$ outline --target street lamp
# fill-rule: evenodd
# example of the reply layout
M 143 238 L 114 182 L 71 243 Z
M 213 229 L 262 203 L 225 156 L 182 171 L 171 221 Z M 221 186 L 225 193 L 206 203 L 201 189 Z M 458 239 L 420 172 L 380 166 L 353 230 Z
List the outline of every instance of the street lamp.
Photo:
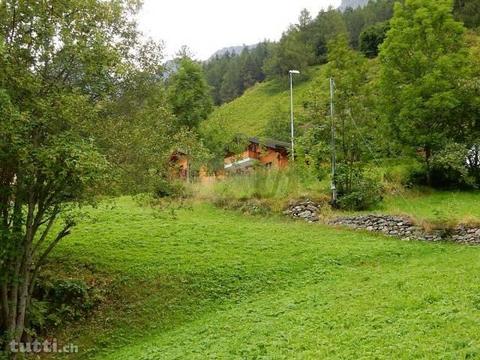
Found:
M 291 111 L 291 151 L 292 161 L 294 161 L 294 120 L 293 99 L 293 75 L 297 75 L 301 72 L 297 70 L 291 70 L 289 71 L 290 83 L 290 91 Z

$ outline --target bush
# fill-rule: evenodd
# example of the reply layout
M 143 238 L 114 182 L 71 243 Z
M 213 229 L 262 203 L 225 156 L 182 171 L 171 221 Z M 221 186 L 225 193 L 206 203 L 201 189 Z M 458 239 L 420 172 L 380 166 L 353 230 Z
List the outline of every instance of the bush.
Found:
M 430 184 L 428 184 L 427 169 L 425 166 L 410 173 L 410 183 L 417 185 L 429 185 L 434 188 L 443 189 L 471 189 L 477 185 L 475 179 L 471 174 L 467 165 L 467 157 L 469 153 L 468 149 L 464 145 L 453 143 L 445 145 L 444 149 L 434 154 L 431 160 L 430 171 Z
M 362 170 L 353 166 L 342 164 L 337 168 L 336 181 L 338 192 L 338 204 L 342 209 L 349 210 L 355 210 L 357 211 L 370 209 L 379 204 L 382 200 L 382 187 L 379 181 L 371 177 L 366 176 Z
M 178 180 L 170 181 L 166 179 L 160 178 L 155 187 L 154 194 L 156 198 L 184 198 L 188 197 L 188 193 L 186 188 L 184 182 Z
M 46 328 L 56 327 L 62 324 L 83 319 L 89 313 L 97 307 L 103 299 L 101 292 L 95 286 L 90 286 L 82 280 L 60 280 L 40 279 L 35 289 L 34 298 L 32 302 L 32 309 L 30 317 L 30 326 L 37 331 L 42 331 Z

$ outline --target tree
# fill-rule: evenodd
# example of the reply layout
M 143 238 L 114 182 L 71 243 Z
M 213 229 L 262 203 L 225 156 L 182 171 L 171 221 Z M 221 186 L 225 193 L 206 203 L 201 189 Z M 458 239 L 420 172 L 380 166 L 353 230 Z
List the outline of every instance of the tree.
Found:
M 179 126 L 184 126 L 190 129 L 197 128 L 201 121 L 206 119 L 213 109 L 213 107 L 210 89 L 206 81 L 202 68 L 198 63 L 187 57 L 178 59 L 178 71 L 171 77 L 168 89 L 168 98 L 172 106 L 172 109 L 177 119 Z
M 455 17 L 459 20 L 463 22 L 467 28 L 478 28 L 480 25 L 480 0 L 454 0 L 454 9 Z
M 321 64 L 327 62 L 327 50 L 328 42 L 332 40 L 336 37 L 343 34 L 347 34 L 347 30 L 344 18 L 341 12 L 333 9 L 330 9 L 326 11 L 321 11 L 313 22 L 310 29 L 310 43 L 314 50 L 315 62 Z
M 242 95 L 245 89 L 241 63 L 240 62 L 240 57 L 238 56 L 227 65 L 226 71 L 222 79 L 222 84 L 220 90 L 220 95 L 223 102 L 228 102 Z
M 368 101 L 365 89 L 368 82 L 367 73 L 367 63 L 364 57 L 359 53 L 351 49 L 346 36 L 340 36 L 329 43 L 328 52 L 328 63 L 329 75 L 334 79 L 335 85 L 335 117 L 336 131 L 338 139 L 339 157 L 338 161 L 352 166 L 362 160 L 362 156 L 365 149 L 365 141 L 371 137 L 374 127 L 371 122 L 373 118 L 367 107 Z
M 360 35 L 365 26 L 365 20 L 363 12 L 358 8 L 356 9 L 348 8 L 344 11 L 343 15 L 345 22 L 349 35 L 350 41 L 350 45 L 355 49 L 359 49 L 359 41 Z
M 227 53 L 222 56 L 217 56 L 203 64 L 208 84 L 212 87 L 212 93 L 215 105 L 220 105 L 225 102 L 230 101 L 243 94 L 245 90 L 257 83 L 265 80 L 265 75 L 263 68 L 266 59 L 269 55 L 272 44 L 265 41 L 254 46 L 253 48 L 245 46 L 240 54 L 233 54 Z
M 139 5 L 131 0 L 110 1 L 80 0 L 73 2 L 54 0 L 46 2 L 22 2 L 6 0 L 0 4 L 0 38 L 4 37 L 4 49 L 0 56 L 0 159 L 0 335 L 7 344 L 10 340 L 20 341 L 28 324 L 28 313 L 37 276 L 52 250 L 71 230 L 75 223 L 68 210 L 80 203 L 90 201 L 95 194 L 97 183 L 102 180 L 108 166 L 105 158 L 98 150 L 89 132 L 93 122 L 99 122 L 102 106 L 109 101 L 123 75 L 124 64 L 122 59 L 127 58 L 136 35 L 134 25 L 131 20 Z M 52 234 L 54 228 L 60 230 Z
M 264 70 L 267 76 L 276 77 L 283 77 L 288 75 L 289 70 L 293 69 L 297 69 L 304 73 L 308 66 L 314 64 L 314 52 L 312 46 L 304 41 L 302 32 L 296 27 L 291 27 L 288 31 L 284 33 L 279 43 L 275 46 L 271 55 L 266 61 L 264 66 Z
M 389 24 L 387 21 L 382 23 L 378 23 L 367 28 L 361 33 L 360 38 L 360 50 L 363 54 L 369 58 L 373 58 L 378 56 L 379 47 L 383 42 L 389 29 Z
M 406 0 L 404 5 L 397 3 L 389 32 L 384 43 L 381 47 L 380 57 L 382 65 L 381 78 L 381 89 L 383 110 L 394 135 L 404 144 L 409 146 L 414 150 L 421 149 L 424 156 L 428 183 L 430 183 L 431 159 L 434 152 L 442 148 L 448 140 L 463 142 L 465 135 L 470 132 L 471 116 L 464 110 L 472 108 L 464 94 L 469 91 L 465 88 L 471 73 L 469 55 L 465 44 L 464 31 L 462 24 L 454 20 L 452 13 L 452 2 L 448 0 Z

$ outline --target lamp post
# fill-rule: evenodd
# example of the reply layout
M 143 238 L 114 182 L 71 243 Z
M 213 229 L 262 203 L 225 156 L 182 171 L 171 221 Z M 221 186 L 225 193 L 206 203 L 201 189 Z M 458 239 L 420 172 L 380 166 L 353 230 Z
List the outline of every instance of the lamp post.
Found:
M 290 83 L 290 90 L 291 120 L 291 151 L 292 163 L 295 159 L 294 154 L 294 120 L 293 99 L 293 75 L 299 74 L 301 73 L 297 70 L 291 70 L 289 71 Z

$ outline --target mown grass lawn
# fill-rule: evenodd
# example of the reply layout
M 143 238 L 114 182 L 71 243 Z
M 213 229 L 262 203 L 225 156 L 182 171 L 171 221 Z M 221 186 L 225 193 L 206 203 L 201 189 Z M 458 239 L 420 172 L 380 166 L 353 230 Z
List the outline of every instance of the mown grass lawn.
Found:
M 427 193 L 418 190 L 414 190 L 403 194 L 386 197 L 378 212 L 398 214 L 406 214 L 419 220 L 443 222 L 473 222 L 480 223 L 480 191 L 471 192 L 449 191 L 431 191 Z
M 480 358 L 480 248 L 455 245 L 400 241 L 375 235 L 287 221 L 279 218 L 249 217 L 216 209 L 208 205 L 196 205 L 178 212 L 176 220 L 159 216 L 149 208 L 137 206 L 130 198 L 120 198 L 114 208 L 100 208 L 92 211 L 93 219 L 84 223 L 56 251 L 54 261 L 64 264 L 64 271 L 75 276 L 88 270 L 110 282 L 107 300 L 89 321 L 73 325 L 57 334 L 60 340 L 71 340 L 80 346 L 79 358 L 113 359 L 292 359 L 340 358 L 345 359 Z

